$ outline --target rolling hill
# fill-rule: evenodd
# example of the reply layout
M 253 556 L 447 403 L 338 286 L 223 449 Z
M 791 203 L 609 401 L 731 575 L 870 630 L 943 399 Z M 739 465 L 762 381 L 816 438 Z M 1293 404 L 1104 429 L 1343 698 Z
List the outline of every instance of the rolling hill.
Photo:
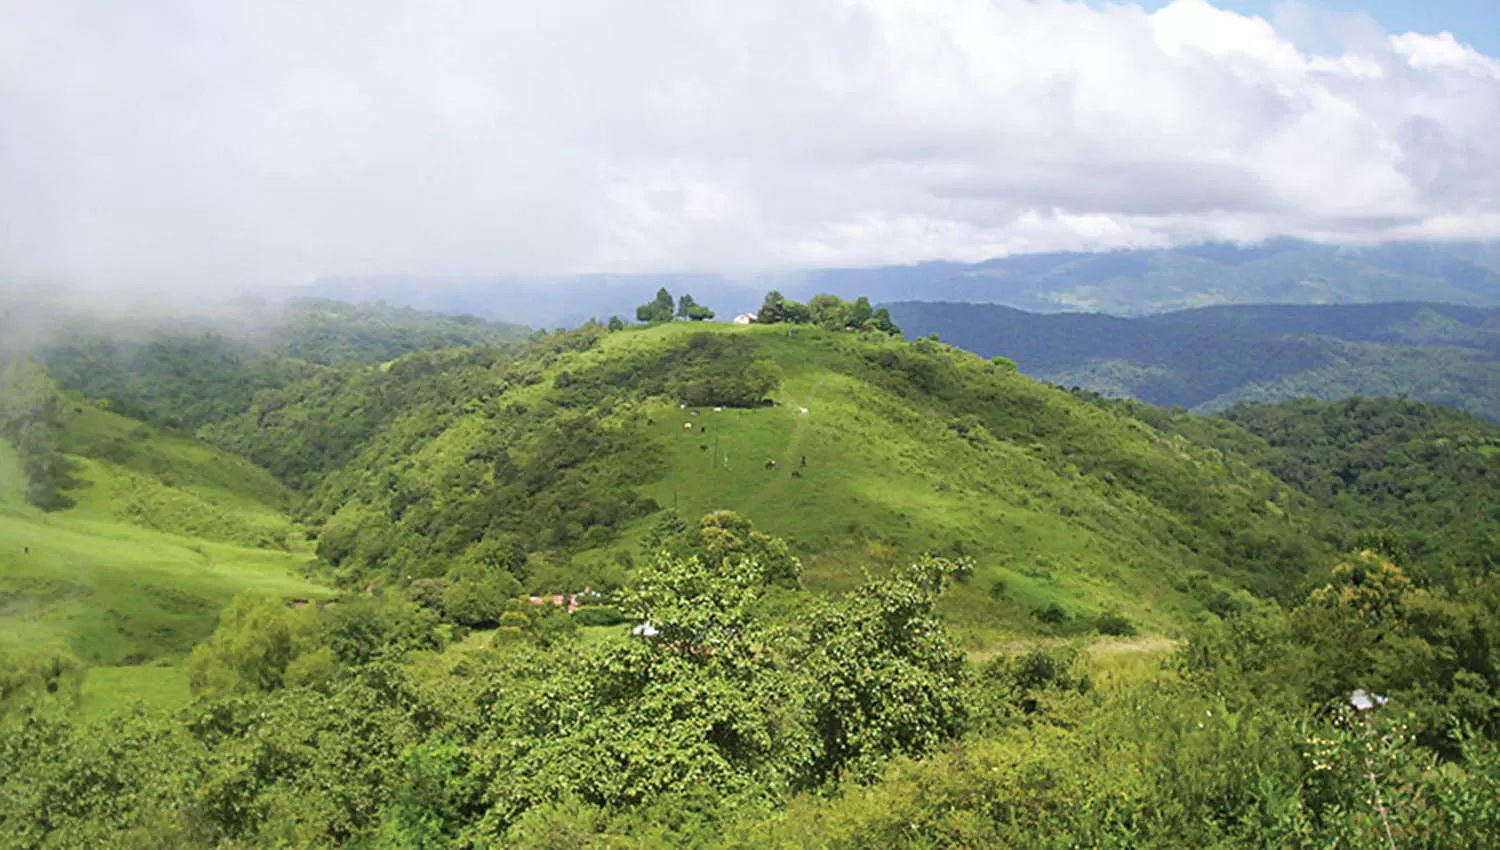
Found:
M 671 510 L 688 519 L 719 508 L 741 512 L 768 533 L 787 538 L 804 559 L 811 589 L 844 589 L 867 566 L 891 565 L 928 551 L 973 557 L 980 568 L 945 603 L 976 640 L 1037 631 L 1036 613 L 1054 604 L 1083 619 L 1115 610 L 1153 630 L 1171 631 L 1202 607 L 1201 594 L 1243 587 L 1273 593 L 1290 587 L 1324 548 L 1294 517 L 1295 493 L 1274 479 L 1237 462 L 947 346 L 800 326 L 714 327 L 675 324 L 610 333 L 598 326 L 549 335 L 526 349 L 409 356 L 342 389 L 382 421 L 346 460 L 297 474 L 309 486 L 309 519 L 321 527 L 319 551 L 353 585 L 428 580 L 499 543 L 529 553 L 519 578 L 535 592 L 621 584 L 653 525 Z M 322 450 L 298 440 L 308 414 L 354 403 L 293 387 L 282 406 L 220 422 L 203 434 L 274 470 Z M 749 404 L 736 382 L 757 369 L 778 375 L 766 404 Z M 373 411 L 377 398 L 394 409 Z
M 1496 625 L 1500 427 L 1452 410 L 1393 398 L 1236 405 L 1217 417 L 1059 388 L 933 338 L 907 342 L 826 303 L 800 325 L 584 327 L 508 344 L 421 349 L 380 363 L 308 364 L 237 381 L 167 380 L 194 367 L 193 347 L 167 348 L 94 400 L 60 394 L 33 359 L 11 374 L 0 411 L 19 451 L 0 443 L 0 753 L 0 831 L 20 847 L 123 846 L 1212 846 L 1373 845 L 1397 832 L 1413 846 L 1486 847 L 1495 831 Z M 36 486 L 53 443 L 28 429 L 48 426 L 69 462 L 54 500 Z M 165 424 L 147 424 L 102 407 L 133 385 Z M 1390 701 L 1351 723 L 1355 687 Z M 577 612 L 546 599 L 587 588 Z M 317 533 L 315 561 L 301 529 Z
M 24 474 L 11 446 L 0 440 L 0 654 L 12 660 L 51 653 L 74 658 L 89 668 L 83 682 L 85 709 L 115 704 L 130 695 L 168 704 L 187 699 L 186 678 L 179 665 L 186 653 L 212 631 L 220 611 L 236 594 L 252 591 L 279 597 L 322 598 L 331 592 L 301 577 L 312 555 L 301 533 L 286 516 L 290 495 L 282 485 L 246 461 L 197 442 L 77 402 L 61 443 L 72 467 L 66 493 L 74 505 L 48 513 L 26 504 Z
M 1014 360 L 1021 370 L 1044 381 L 1208 413 L 1243 401 L 1271 402 L 1297 397 L 1401 396 L 1462 409 L 1500 422 L 1500 310 L 1416 302 L 1331 306 L 1257 305 L 1207 308 L 1136 318 L 1088 314 L 1034 314 L 996 305 L 908 302 L 890 305 L 893 318 L 914 337 L 935 333 L 946 341 L 985 356 L 1003 355 Z

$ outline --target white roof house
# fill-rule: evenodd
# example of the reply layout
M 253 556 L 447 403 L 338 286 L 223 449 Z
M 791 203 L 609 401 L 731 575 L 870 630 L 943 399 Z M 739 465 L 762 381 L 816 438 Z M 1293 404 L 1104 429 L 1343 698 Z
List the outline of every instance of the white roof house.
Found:
M 756 319 L 756 314 L 750 313 L 742 313 L 735 316 L 732 320 L 732 324 L 736 324 L 740 325 L 753 323 Z

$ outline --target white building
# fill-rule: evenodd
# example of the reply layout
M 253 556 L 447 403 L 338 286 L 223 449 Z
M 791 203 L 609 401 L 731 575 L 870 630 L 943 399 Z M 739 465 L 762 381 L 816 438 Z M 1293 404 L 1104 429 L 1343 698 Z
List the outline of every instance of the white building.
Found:
M 732 320 L 732 324 L 743 325 L 753 323 L 756 319 L 756 315 L 751 313 L 742 313 L 735 316 Z

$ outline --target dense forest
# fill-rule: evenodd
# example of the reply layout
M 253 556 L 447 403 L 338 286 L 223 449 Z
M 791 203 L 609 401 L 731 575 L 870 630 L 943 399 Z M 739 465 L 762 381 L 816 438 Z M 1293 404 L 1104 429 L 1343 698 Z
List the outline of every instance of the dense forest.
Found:
M 1213 417 L 1053 386 L 931 337 L 909 342 L 868 300 L 766 298 L 757 324 L 725 326 L 663 289 L 641 319 L 524 335 L 433 317 L 321 305 L 315 331 L 280 331 L 274 342 L 182 329 L 84 335 L 7 367 L 0 448 L 0 844 L 24 848 L 79 847 L 1489 847 L 1500 826 L 1500 576 L 1500 427 L 1466 414 L 1399 398 L 1240 403 Z
M 1025 374 L 1056 384 L 1204 412 L 1219 411 L 1241 401 L 1273 402 L 1304 397 L 1332 400 L 1353 396 L 1400 396 L 1457 408 L 1500 422 L 1500 310 L 1415 302 L 1333 306 L 1261 305 L 1204 308 L 1138 318 L 1078 313 L 1034 314 L 992 304 L 907 302 L 889 305 L 893 315 L 914 337 L 936 334 L 945 341 L 988 357 L 1002 355 L 1014 360 Z

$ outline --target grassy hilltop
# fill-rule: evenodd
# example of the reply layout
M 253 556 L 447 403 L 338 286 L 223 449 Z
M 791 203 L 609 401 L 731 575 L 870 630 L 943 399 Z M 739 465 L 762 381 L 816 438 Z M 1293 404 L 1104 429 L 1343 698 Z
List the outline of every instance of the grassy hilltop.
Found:
M 973 557 L 979 571 L 949 595 L 949 613 L 973 630 L 999 636 L 1038 629 L 1035 613 L 1056 604 L 1065 615 L 1086 618 L 1114 610 L 1152 630 L 1170 631 L 1218 594 L 1241 586 L 1272 593 L 1289 588 L 1319 548 L 1287 510 L 1295 494 L 1263 472 L 1026 378 L 1009 368 L 942 345 L 802 326 L 741 327 L 674 324 L 610 334 L 597 327 L 551 335 L 527 351 L 407 358 L 345 390 L 363 398 L 414 398 L 367 441 L 353 461 L 325 473 L 312 498 L 314 520 L 325 524 L 319 551 L 356 583 L 374 576 L 399 583 L 434 575 L 488 540 L 506 538 L 532 554 L 524 577 L 534 590 L 562 591 L 618 577 L 665 511 L 692 518 L 718 508 L 739 511 L 769 533 L 788 538 L 805 561 L 810 589 L 841 589 L 858 580 L 862 567 L 880 568 L 928 552 Z M 338 409 L 345 400 L 309 397 L 265 414 L 216 427 L 211 436 L 273 467 L 295 465 L 296 441 L 282 438 L 315 407 Z M 761 404 L 716 404 L 738 392 L 734 382 L 756 363 L 779 376 Z

